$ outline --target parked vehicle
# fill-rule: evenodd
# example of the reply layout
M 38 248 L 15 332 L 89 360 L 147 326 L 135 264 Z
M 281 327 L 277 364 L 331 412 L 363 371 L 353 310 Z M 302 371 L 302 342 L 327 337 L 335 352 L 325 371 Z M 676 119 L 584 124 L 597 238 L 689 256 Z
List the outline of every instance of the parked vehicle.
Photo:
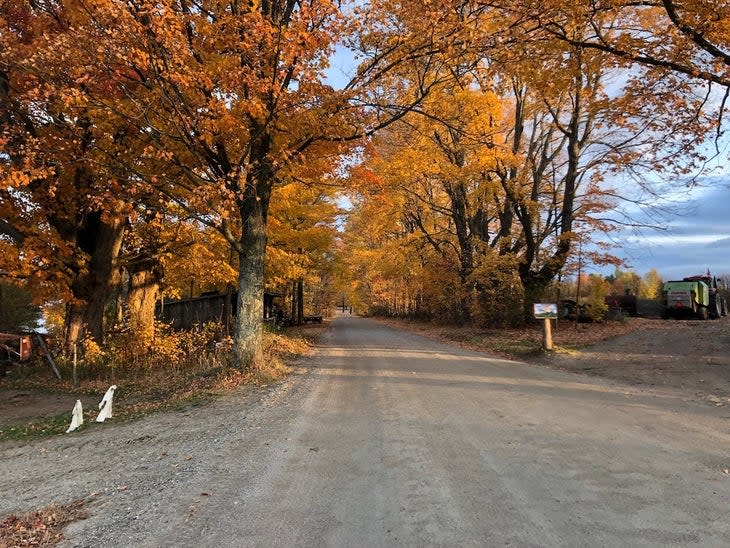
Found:
M 680 318 L 695 318 L 706 320 L 709 318 L 710 295 L 709 287 L 704 281 L 698 280 L 682 280 L 680 281 L 668 281 L 663 284 L 663 308 L 662 317 L 666 319 L 671 317 Z
M 708 314 L 710 318 L 715 319 L 728 315 L 728 307 L 727 302 L 720 292 L 720 288 L 721 280 L 719 280 L 708 271 L 707 274 L 688 277 L 683 278 L 686 281 L 702 281 L 708 286 L 709 292 Z

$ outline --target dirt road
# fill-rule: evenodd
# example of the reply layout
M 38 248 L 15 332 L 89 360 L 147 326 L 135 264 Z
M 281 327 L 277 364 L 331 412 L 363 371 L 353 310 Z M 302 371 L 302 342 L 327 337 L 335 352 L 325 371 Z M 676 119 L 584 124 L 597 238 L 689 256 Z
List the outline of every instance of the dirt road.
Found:
M 638 319 L 631 319 L 630 332 L 623 336 L 611 338 L 570 354 L 558 353 L 543 356 L 540 362 L 561 369 L 605 377 L 631 384 L 681 390 L 686 397 L 718 405 L 730 405 L 730 317 L 712 321 Z
M 0 514 L 87 497 L 91 517 L 68 528 L 66 546 L 576 546 L 724 546 L 730 536 L 730 452 L 730 408 L 684 401 L 673 392 L 639 390 L 605 380 L 487 357 L 362 319 L 336 319 L 321 351 L 301 374 L 262 391 L 242 391 L 208 406 L 154 416 L 133 424 L 110 424 L 81 433 L 17 446 L 1 446 Z

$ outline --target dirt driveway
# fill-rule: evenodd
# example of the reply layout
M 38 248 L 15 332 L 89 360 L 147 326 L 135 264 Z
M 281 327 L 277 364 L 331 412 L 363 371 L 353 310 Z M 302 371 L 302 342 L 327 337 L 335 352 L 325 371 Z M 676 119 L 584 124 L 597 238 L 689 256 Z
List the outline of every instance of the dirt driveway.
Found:
M 575 352 L 560 352 L 540 358 L 537 362 L 559 369 L 609 378 L 636 385 L 681 390 L 688 398 L 704 400 L 718 406 L 730 404 L 730 317 L 712 321 L 686 321 L 636 318 L 629 321 L 626 334 L 602 341 Z M 590 326 L 583 329 L 595 329 Z

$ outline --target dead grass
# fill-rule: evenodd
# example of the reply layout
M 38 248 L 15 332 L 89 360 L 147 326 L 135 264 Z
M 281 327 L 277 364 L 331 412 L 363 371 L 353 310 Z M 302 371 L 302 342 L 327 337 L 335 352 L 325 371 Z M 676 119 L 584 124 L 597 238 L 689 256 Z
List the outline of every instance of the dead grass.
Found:
M 117 378 L 118 390 L 115 398 L 113 421 L 130 420 L 162 409 L 202 404 L 218 395 L 242 385 L 264 385 L 282 378 L 289 373 L 296 360 L 310 353 L 317 339 L 327 326 L 293 328 L 281 333 L 268 333 L 264 339 L 263 358 L 253 367 L 246 370 L 230 367 L 219 367 L 184 370 L 173 367 L 166 370 L 148 371 L 143 375 Z M 33 547 L 55 547 L 63 538 L 63 528 L 70 523 L 88 517 L 83 508 L 84 501 L 75 501 L 65 505 L 52 505 L 21 516 L 9 515 L 0 522 L 0 548 Z M 58 415 L 50 416 L 28 423 L 2 427 L 0 431 L 0 441 L 10 439 L 25 439 L 64 432 L 70 420 L 70 411 Z M 25 378 L 22 388 L 27 391 L 47 391 L 49 383 L 56 389 L 76 396 L 85 393 L 102 394 L 108 387 L 109 380 L 87 380 L 75 388 L 68 382 L 58 384 L 47 375 L 38 375 Z M 87 410 L 84 414 L 85 422 L 81 429 L 94 427 L 95 410 Z
M 11 515 L 3 519 L 0 523 L 0 548 L 33 547 L 47 547 L 56 546 L 63 538 L 62 529 L 70 523 L 87 518 L 89 514 L 83 509 L 84 501 L 79 500 L 63 505 L 51 505 L 41 509 L 21 516 Z
M 132 420 L 156 411 L 201 405 L 221 394 L 243 385 L 262 386 L 281 379 L 290 372 L 290 367 L 297 359 L 310 353 L 319 335 L 326 329 L 326 324 L 315 327 L 292 328 L 279 333 L 265 333 L 262 356 L 251 368 L 243 369 L 227 365 L 227 361 L 218 359 L 183 368 L 174 365 L 164 368 L 137 370 L 116 370 L 113 377 L 82 380 L 75 388 L 69 380 L 59 382 L 52 378 L 46 369 L 38 369 L 37 374 L 14 380 L 11 387 L 36 394 L 39 402 L 49 391 L 68 395 L 71 402 L 86 395 L 100 399 L 111 383 L 118 385 L 114 401 L 114 421 Z M 19 440 L 64 433 L 70 421 L 70 406 L 55 409 L 48 409 L 41 418 L 20 423 L 0 425 L 0 440 Z M 97 409 L 86 408 L 84 412 L 84 423 L 78 431 L 94 426 Z
M 542 345 L 542 324 L 534 324 L 519 328 L 489 329 L 467 326 L 442 326 L 427 322 L 389 318 L 381 319 L 379 321 L 448 343 L 455 343 L 462 347 L 474 350 L 488 352 L 512 359 L 527 359 L 543 354 Z M 556 353 L 569 353 L 586 346 L 622 335 L 637 329 L 652 329 L 658 326 L 656 321 L 640 318 L 628 318 L 623 321 L 576 325 L 572 322 L 560 321 L 557 325 L 553 324 L 553 339 Z

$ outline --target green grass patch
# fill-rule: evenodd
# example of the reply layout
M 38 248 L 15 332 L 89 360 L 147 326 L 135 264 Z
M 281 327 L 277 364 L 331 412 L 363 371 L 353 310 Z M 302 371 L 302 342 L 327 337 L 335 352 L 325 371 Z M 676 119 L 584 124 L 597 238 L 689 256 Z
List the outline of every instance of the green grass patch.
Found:
M 0 428 L 0 441 L 28 439 L 38 438 L 57 434 L 64 433 L 70 423 L 70 413 L 64 413 L 66 414 L 35 420 L 31 422 L 14 425 L 5 426 Z M 85 415 L 84 419 L 86 422 L 87 418 Z

